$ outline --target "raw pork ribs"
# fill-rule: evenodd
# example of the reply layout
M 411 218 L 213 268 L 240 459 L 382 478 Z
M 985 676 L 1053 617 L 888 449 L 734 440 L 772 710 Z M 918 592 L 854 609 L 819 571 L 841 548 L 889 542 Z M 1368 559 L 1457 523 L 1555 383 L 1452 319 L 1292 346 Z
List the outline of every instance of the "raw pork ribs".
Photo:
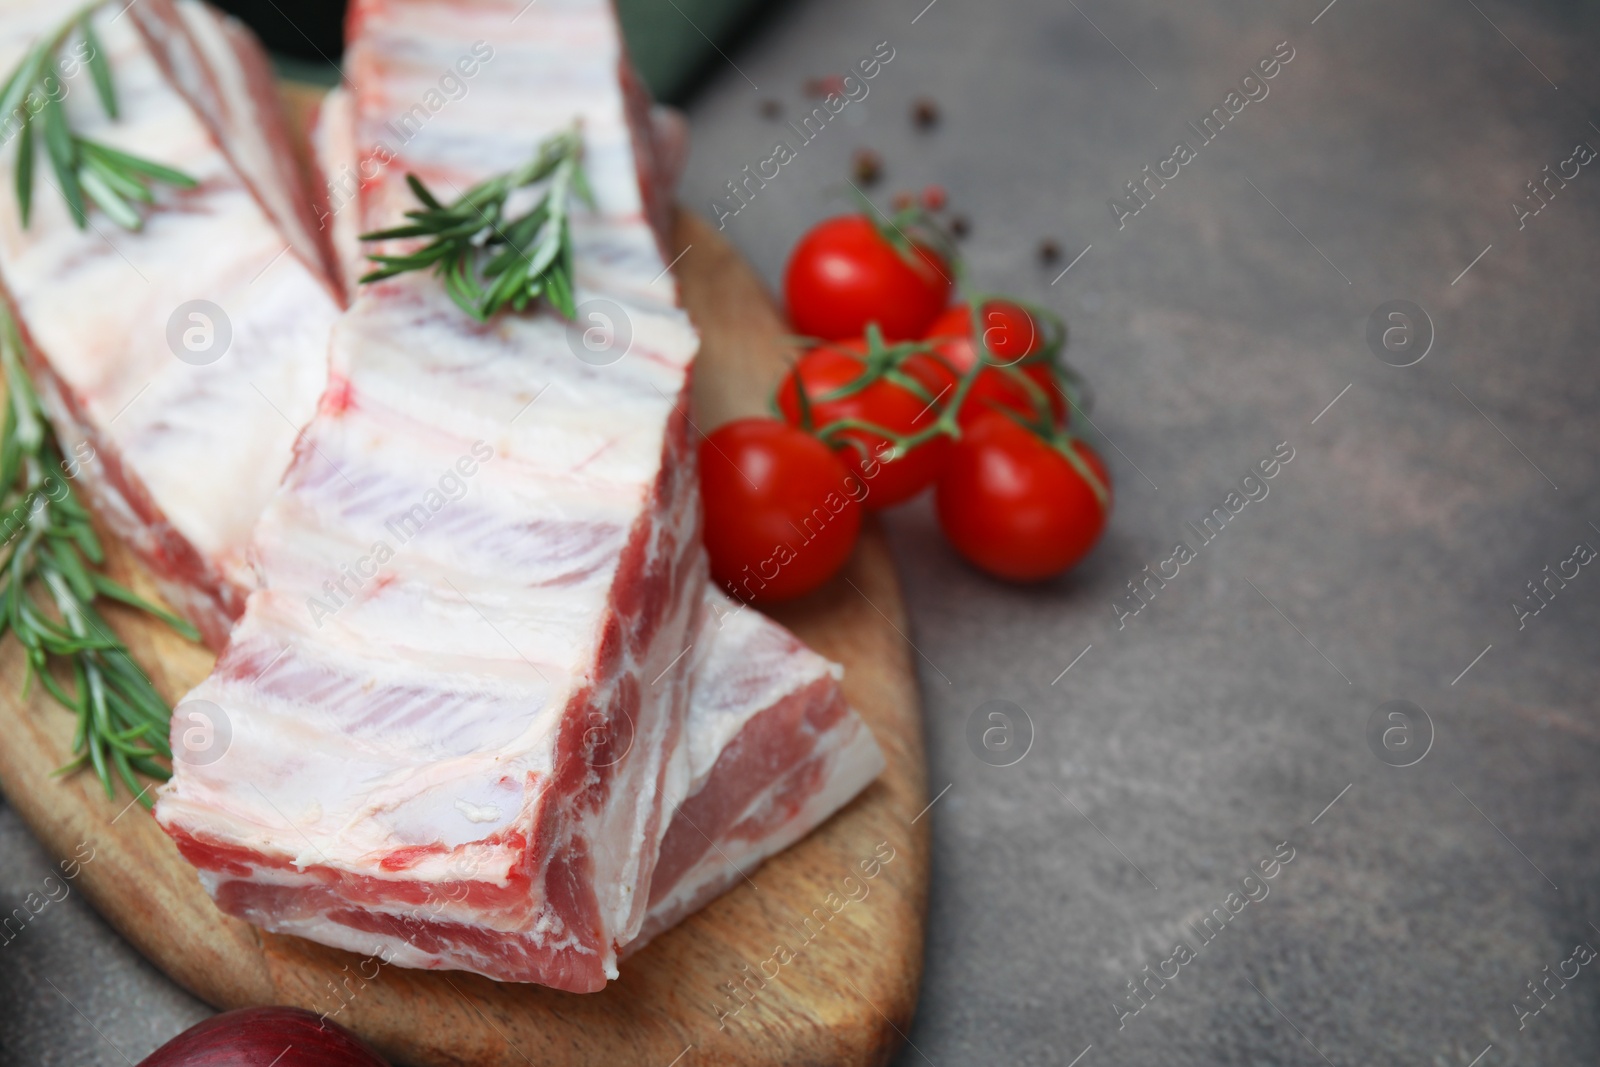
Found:
M 75 471 L 101 518 L 145 561 L 169 599 L 219 648 L 253 581 L 247 555 L 251 532 L 283 474 L 297 431 L 310 418 L 326 380 L 326 336 L 340 310 L 307 200 L 262 195 L 274 182 L 247 180 L 237 161 L 289 157 L 280 125 L 242 123 L 226 138 L 176 87 L 180 80 L 207 92 L 217 114 L 251 112 L 266 61 L 250 41 L 209 15 L 192 24 L 212 27 L 203 49 L 169 0 L 143 0 L 123 19 L 107 7 L 94 16 L 96 31 L 113 68 L 122 106 L 120 122 L 105 119 L 81 64 L 63 99 L 75 129 L 89 138 L 180 167 L 200 183 L 191 191 L 159 186 L 142 233 L 128 234 L 94 214 L 89 229 L 75 228 L 44 161 L 36 157 L 32 224 L 22 227 L 14 195 L 0 196 L 0 278 L 30 353 L 30 369 L 67 454 L 96 457 Z M 36 38 L 55 29 L 68 12 L 55 0 L 3 0 L 0 4 L 0 68 L 11 70 Z
M 600 210 L 574 219 L 580 301 L 609 300 L 633 327 L 629 358 L 600 368 L 581 361 L 573 329 L 544 313 L 472 325 L 428 278 L 401 277 L 364 293 L 334 331 L 332 382 L 256 535 L 261 582 L 213 675 L 190 698 L 220 707 L 232 741 L 215 759 L 182 759 L 157 813 L 224 908 L 266 926 L 366 952 L 378 941 L 396 964 L 455 968 L 586 992 L 615 976 L 616 949 L 667 926 L 738 879 L 740 871 L 812 828 L 879 773 L 882 754 L 839 693 L 835 671 L 773 624 L 725 605 L 694 632 L 706 592 L 685 392 L 695 336 L 679 310 L 651 222 L 662 221 L 642 100 L 626 77 L 610 6 L 592 2 L 542 6 L 521 16 L 505 5 L 364 5 L 352 17 L 357 140 L 370 144 L 397 102 L 421 95 L 468 50 L 450 42 L 493 39 L 495 63 L 482 62 L 471 94 L 430 118 L 360 194 L 363 223 L 390 223 L 410 201 L 399 176 L 414 170 L 436 187 L 461 188 L 521 161 L 534 143 L 581 116 L 587 165 Z M 684 724 L 689 677 L 710 694 L 686 743 Z

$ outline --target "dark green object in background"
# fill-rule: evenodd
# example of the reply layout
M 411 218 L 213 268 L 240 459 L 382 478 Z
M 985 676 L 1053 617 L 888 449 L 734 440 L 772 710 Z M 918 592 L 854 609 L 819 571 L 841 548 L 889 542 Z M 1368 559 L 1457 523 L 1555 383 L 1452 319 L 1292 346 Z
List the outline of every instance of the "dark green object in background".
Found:
M 616 0 L 629 50 L 646 83 L 659 100 L 677 102 L 712 61 L 721 59 L 716 50 L 735 36 L 762 5 L 758 0 Z
M 617 0 L 629 49 L 639 70 L 657 99 L 678 103 L 727 44 L 764 5 L 758 0 Z M 242 19 L 253 28 L 281 64 L 282 73 L 299 79 L 332 84 L 338 79 L 334 67 L 343 49 L 342 33 L 345 3 L 322 0 L 214 0 L 217 6 Z

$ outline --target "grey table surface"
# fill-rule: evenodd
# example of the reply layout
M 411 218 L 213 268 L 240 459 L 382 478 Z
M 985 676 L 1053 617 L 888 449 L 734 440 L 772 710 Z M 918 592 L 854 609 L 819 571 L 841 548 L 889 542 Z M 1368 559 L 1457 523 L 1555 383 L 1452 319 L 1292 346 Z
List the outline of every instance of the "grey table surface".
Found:
M 683 198 L 702 211 L 786 132 L 757 107 L 770 97 L 798 117 L 804 80 L 842 70 L 887 40 L 895 57 L 854 103 L 726 223 L 728 234 L 774 282 L 803 227 L 835 209 L 852 150 L 871 145 L 886 163 L 878 193 L 939 181 L 973 225 L 965 253 L 980 284 L 1049 302 L 1071 321 L 1070 358 L 1094 383 L 1096 424 L 1119 492 L 1107 539 L 1074 575 L 1035 589 L 1006 588 L 969 571 L 942 543 L 925 500 L 887 518 L 912 615 L 930 750 L 934 868 L 924 992 L 901 1064 L 1428 1064 L 1437 1067 L 1593 1064 L 1600 1056 L 1600 975 L 1581 944 L 1600 945 L 1600 864 L 1592 836 L 1600 799 L 1600 576 L 1575 546 L 1598 546 L 1600 167 L 1567 162 L 1580 142 L 1600 146 L 1600 17 L 1590 4 L 1464 0 L 1154 3 L 805 0 L 785 6 L 738 46 L 689 105 L 695 140 Z M 141 960 L 74 896 L 0 950 L 0 1063 L 109 1065 L 137 1059 L 206 1011 Z M 0 904 L 22 900 L 50 862 L 7 808 L 0 811 Z M 1004 768 L 967 746 L 968 719 L 991 699 L 1013 701 L 1026 756 Z M 1283 41 L 1294 56 L 1212 141 L 1191 130 Z M 1294 457 L 1210 542 L 1191 530 L 1282 443 Z M 1369 318 L 1392 299 L 1417 303 L 1411 367 L 1368 347 Z M 1123 222 L 1109 202 L 1186 141 L 1196 155 Z M 1181 539 L 1195 552 L 1134 616 L 1127 582 L 1161 569 Z M 1536 216 L 1525 182 L 1573 168 Z M 937 100 L 943 123 L 918 133 L 907 116 L 919 95 Z M 1385 720 L 1390 700 L 1412 701 L 1410 719 Z M 1063 248 L 1054 265 L 1035 256 L 1045 236 Z

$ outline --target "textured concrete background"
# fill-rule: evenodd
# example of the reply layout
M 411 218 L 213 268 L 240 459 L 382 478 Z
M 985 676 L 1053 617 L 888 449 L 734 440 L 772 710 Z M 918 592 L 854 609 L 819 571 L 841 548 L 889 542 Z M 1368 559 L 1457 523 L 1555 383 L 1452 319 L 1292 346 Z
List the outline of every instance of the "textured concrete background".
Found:
M 803 0 L 784 7 L 730 54 L 689 108 L 697 138 L 683 196 L 702 211 L 741 167 L 766 158 L 781 127 L 758 110 L 771 97 L 797 117 L 804 80 L 841 70 L 887 39 L 896 55 L 871 87 L 726 226 L 771 280 L 806 224 L 834 209 L 853 148 L 881 151 L 887 173 L 877 192 L 941 181 L 973 225 L 966 252 L 978 282 L 1050 302 L 1071 322 L 1070 359 L 1090 377 L 1119 500 L 1107 540 L 1073 576 L 1037 590 L 1006 589 L 969 571 L 942 545 L 925 502 L 889 518 L 915 623 L 933 766 L 935 877 L 923 1004 L 901 1064 L 1419 1064 L 1448 1067 L 1594 1063 L 1600 1056 L 1600 960 L 1583 967 L 1536 1016 L 1527 983 L 1558 971 L 1580 941 L 1600 947 L 1600 861 L 1593 844 L 1600 793 L 1600 567 L 1586 566 L 1521 630 L 1511 603 L 1583 541 L 1600 548 L 1598 445 L 1600 162 L 1587 166 L 1520 232 L 1510 204 L 1581 140 L 1600 148 L 1599 16 L 1582 4 L 1459 0 L 1158 3 Z M 139 1057 L 205 1011 L 144 966 L 78 900 L 69 898 L 0 951 L 0 1061 L 9 1064 L 118 1064 Z M 1119 231 L 1106 201 L 1174 145 L 1282 40 L 1296 56 L 1219 138 Z M 1282 441 L 1295 450 L 1263 500 L 1249 505 L 1122 629 L 1112 605 L 1212 508 Z M 1421 363 L 1398 369 L 1377 360 L 1364 339 L 1370 313 L 1393 298 L 1424 307 L 1437 335 Z M 965 740 L 973 709 L 995 698 L 1016 702 L 1033 744 L 1014 767 L 988 766 Z M 1387 766 L 1366 738 L 1373 711 L 1394 698 L 1422 707 L 1411 741 L 1432 745 L 1412 767 Z M 8 812 L 0 811 L 0 902 L 18 901 L 44 877 L 48 862 Z M 1276 847 L 1294 858 L 1207 944 L 1192 927 L 1236 892 Z M 1127 984 L 1163 970 L 1181 940 L 1195 957 L 1136 1000 Z M 926 93 L 943 109 L 938 130 L 916 133 L 907 112 Z M 1048 268 L 1033 253 L 1046 235 L 1065 250 Z

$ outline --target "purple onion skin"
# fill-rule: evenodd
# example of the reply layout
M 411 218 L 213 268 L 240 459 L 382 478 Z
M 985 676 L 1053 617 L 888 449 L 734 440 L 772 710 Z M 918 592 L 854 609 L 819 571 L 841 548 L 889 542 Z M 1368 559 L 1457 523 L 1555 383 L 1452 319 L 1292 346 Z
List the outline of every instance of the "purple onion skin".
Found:
M 307 1010 L 287 1007 L 262 1007 L 230 1011 L 212 1017 L 181 1033 L 142 1060 L 138 1067 L 330 1067 L 389 1067 L 388 1063 L 350 1031 Z

